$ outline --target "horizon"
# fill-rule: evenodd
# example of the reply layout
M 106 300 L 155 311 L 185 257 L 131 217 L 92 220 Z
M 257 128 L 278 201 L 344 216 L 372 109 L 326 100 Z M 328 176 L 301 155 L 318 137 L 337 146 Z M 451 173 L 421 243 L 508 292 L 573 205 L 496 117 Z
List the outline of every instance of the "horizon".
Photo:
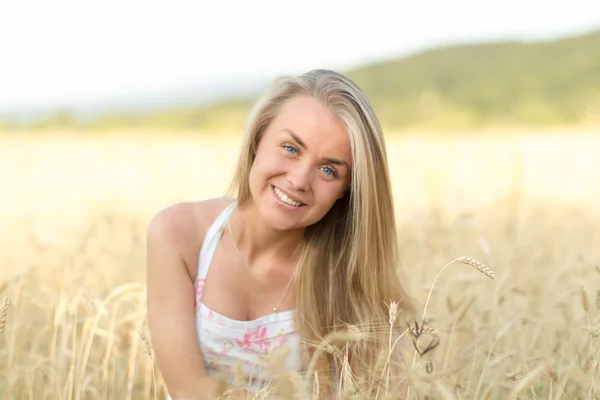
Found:
M 169 8 L 178 18 L 171 27 L 181 28 L 176 32 L 155 33 L 155 22 L 164 18 L 165 10 L 158 8 L 147 10 L 152 18 L 139 25 L 138 37 L 126 34 L 139 9 L 134 4 L 119 10 L 121 17 L 112 33 L 103 31 L 97 21 L 110 14 L 111 8 L 82 9 L 73 1 L 64 21 L 77 22 L 82 30 L 79 44 L 85 43 L 78 54 L 73 51 L 73 44 L 55 40 L 48 49 L 43 46 L 37 33 L 61 18 L 48 18 L 36 21 L 38 29 L 11 42 L 11 29 L 18 32 L 20 11 L 22 17 L 28 16 L 27 4 L 12 5 L 13 16 L 0 26 L 0 47 L 15 51 L 23 57 L 4 62 L 0 77 L 0 115 L 27 113 L 54 112 L 67 109 L 85 113 L 104 108 L 140 110 L 172 104 L 196 104 L 213 101 L 217 98 L 255 92 L 277 74 L 293 74 L 314 68 L 349 70 L 385 61 L 403 58 L 436 48 L 477 43 L 483 44 L 512 41 L 527 42 L 543 42 L 590 33 L 600 29 L 600 3 L 591 5 L 584 0 L 573 0 L 587 6 L 582 14 L 572 1 L 566 8 L 559 2 L 533 2 L 525 6 L 515 0 L 500 6 L 482 6 L 471 0 L 462 0 L 457 6 L 470 7 L 466 20 L 439 18 L 423 30 L 419 24 L 426 19 L 429 5 L 410 5 L 421 17 L 402 26 L 401 14 L 390 16 L 375 5 L 367 9 L 339 8 L 350 15 L 348 25 L 357 25 L 355 21 L 385 26 L 359 33 L 347 29 L 336 40 L 337 51 L 331 52 L 332 45 L 320 39 L 340 33 L 335 26 L 324 26 L 323 31 L 286 29 L 289 25 L 302 26 L 307 6 L 293 15 L 296 24 L 278 20 L 269 21 L 274 27 L 258 25 L 256 31 L 237 35 L 232 31 L 216 40 L 195 42 L 194 37 L 211 32 L 211 28 L 197 23 L 196 19 L 174 6 Z M 243 18 L 228 24 L 243 32 L 245 26 L 265 17 L 261 13 L 269 2 L 265 0 L 255 6 L 242 5 L 253 18 Z M 262 39 L 274 39 L 270 31 L 285 27 L 284 46 L 260 46 Z M 67 25 L 63 30 L 48 30 L 47 42 L 56 39 L 73 39 L 72 32 Z M 335 5 L 327 4 L 321 18 L 328 23 L 328 17 L 340 15 Z M 196 5 L 197 9 L 219 14 L 219 5 Z M 38 69 L 40 53 L 49 57 L 43 72 Z M 166 54 L 155 66 L 151 61 L 154 53 Z M 131 43 L 137 44 L 139 56 L 131 56 Z M 59 6 L 48 4 L 48 12 L 60 10 Z M 185 47 L 191 43 L 199 49 L 192 53 Z M 34 51 L 23 53 L 28 41 Z M 86 13 L 96 21 L 86 25 Z M 432 1 L 440 11 L 446 4 Z M 545 12 L 540 15 L 535 3 L 539 4 Z M 407 30 L 411 35 L 401 36 L 402 29 Z M 377 18 L 367 20 L 372 11 Z M 152 38 L 138 43 L 138 38 Z M 68 4 L 69 0 L 61 0 L 62 5 Z
M 80 122 L 92 121 L 103 116 L 116 115 L 144 115 L 149 113 L 188 107 L 200 107 L 213 104 L 220 101 L 229 101 L 259 94 L 277 74 L 256 75 L 251 79 L 244 77 L 222 78 L 216 82 L 201 81 L 164 87 L 149 88 L 135 93 L 115 93 L 102 98 L 86 99 L 65 104 L 54 104 L 43 106 L 33 106 L 10 110 L 0 110 L 0 121 L 18 126 L 25 127 L 37 121 L 62 115 L 66 115 Z M 540 44 L 593 35 L 600 32 L 600 26 L 573 33 L 554 37 L 528 40 L 508 38 L 496 40 L 469 40 L 445 43 L 421 48 L 401 54 L 395 54 L 336 69 L 344 73 L 385 63 L 416 57 L 430 51 L 467 46 L 492 46 L 496 44 L 518 43 L 523 44 Z

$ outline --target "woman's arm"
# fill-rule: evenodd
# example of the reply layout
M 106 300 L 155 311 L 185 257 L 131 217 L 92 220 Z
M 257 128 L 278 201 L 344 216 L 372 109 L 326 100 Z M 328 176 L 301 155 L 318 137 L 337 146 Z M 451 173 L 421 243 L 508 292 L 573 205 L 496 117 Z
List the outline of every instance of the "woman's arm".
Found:
M 208 377 L 199 345 L 197 340 L 195 322 L 195 304 L 193 283 L 185 264 L 180 247 L 182 241 L 177 239 L 181 236 L 181 212 L 175 208 L 169 208 L 156 215 L 150 223 L 147 233 L 147 293 L 148 323 L 152 344 L 155 352 L 157 363 L 170 394 L 175 399 L 214 400 L 218 394 L 216 381 Z

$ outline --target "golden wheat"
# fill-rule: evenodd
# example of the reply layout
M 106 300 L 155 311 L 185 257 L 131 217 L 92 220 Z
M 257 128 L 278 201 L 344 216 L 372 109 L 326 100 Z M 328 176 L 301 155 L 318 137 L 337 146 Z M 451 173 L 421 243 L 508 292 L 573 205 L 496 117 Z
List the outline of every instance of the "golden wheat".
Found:
M 125 389 L 118 389 L 118 385 L 110 385 L 111 394 L 122 392 L 124 399 L 127 395 L 128 378 L 136 382 L 132 387 L 132 397 L 146 393 L 151 394 L 150 390 L 144 388 L 146 379 L 152 383 L 152 368 L 154 364 L 149 339 L 140 327 L 137 333 L 148 363 L 139 358 L 132 368 L 128 362 L 133 350 L 131 346 L 132 337 L 128 334 L 128 330 L 135 331 L 144 306 L 138 301 L 143 294 L 143 286 L 133 282 L 123 282 L 109 286 L 99 301 L 85 300 L 86 296 L 76 296 L 76 286 L 65 288 L 65 301 L 57 301 L 47 315 L 51 316 L 51 325 L 56 332 L 52 337 L 54 359 L 64 356 L 69 349 L 62 342 L 65 338 L 86 333 L 83 326 L 93 326 L 86 320 L 68 323 L 68 316 L 75 317 L 77 308 L 82 318 L 97 318 L 95 309 L 101 311 L 97 329 L 93 331 L 87 328 L 88 336 L 94 332 L 95 337 L 88 352 L 89 363 L 100 365 L 100 372 L 97 382 L 109 382 L 120 364 L 123 372 L 128 368 L 138 369 L 138 373 L 129 375 L 125 373 L 121 382 Z M 492 341 L 488 341 L 488 337 L 492 338 L 502 330 L 502 325 L 494 325 L 490 328 L 483 328 L 484 324 L 490 324 L 490 314 L 486 311 L 486 307 L 495 307 L 496 313 L 505 313 L 513 307 L 504 308 L 510 304 L 520 308 L 531 303 L 519 303 L 519 298 L 523 296 L 516 282 L 511 286 L 502 286 L 498 303 L 477 303 L 470 300 L 469 291 L 462 293 L 466 288 L 470 288 L 470 294 L 485 294 L 484 285 L 474 286 L 461 286 L 460 281 L 456 281 L 459 288 L 439 286 L 438 297 L 432 296 L 427 304 L 434 309 L 445 305 L 447 295 L 453 297 L 454 311 L 445 318 L 438 312 L 436 327 L 451 324 L 458 326 L 446 332 L 440 346 L 449 346 L 450 341 L 456 342 L 454 349 L 444 347 L 444 352 L 437 355 L 435 364 L 430 358 L 423 359 L 417 372 L 422 372 L 427 376 L 415 375 L 409 371 L 410 363 L 404 366 L 407 376 L 411 376 L 413 394 L 422 397 L 431 390 L 430 396 L 445 397 L 454 390 L 460 391 L 463 398 L 475 393 L 477 385 L 469 383 L 468 375 L 457 372 L 464 368 L 462 360 L 468 357 L 469 343 L 477 343 L 482 350 L 492 345 Z M 392 354 L 397 351 L 397 344 L 414 335 L 419 337 L 419 349 L 424 351 L 429 343 L 424 336 L 441 336 L 440 331 L 429 324 L 417 322 L 404 332 L 392 336 L 392 343 L 381 355 L 379 365 L 374 372 L 374 376 L 379 376 L 383 373 L 383 382 L 373 380 L 374 387 L 370 393 L 379 393 L 376 397 L 381 399 L 395 395 L 391 388 L 397 377 L 392 372 L 398 366 L 390 364 Z M 334 354 L 337 359 L 342 360 L 342 374 L 339 388 L 347 394 L 357 393 L 359 386 L 353 379 L 353 375 L 348 363 L 344 364 L 344 354 L 340 345 L 363 340 L 360 325 L 348 325 L 346 330 L 337 332 L 324 340 L 318 349 Z M 266 389 L 260 395 L 268 397 L 278 394 L 284 399 L 290 399 L 294 396 L 299 399 L 312 398 L 309 393 L 318 391 L 314 387 L 318 382 L 308 385 L 304 376 L 296 374 L 288 374 L 275 378 L 269 396 Z M 508 368 L 518 366 L 521 361 L 523 366 L 528 362 L 528 358 L 513 357 L 514 351 L 526 352 L 517 341 L 509 341 L 497 351 L 503 351 L 504 356 L 492 357 L 485 370 L 488 374 L 500 373 Z M 536 387 L 536 383 L 543 375 L 538 376 L 537 380 L 533 379 L 538 373 L 516 380 L 514 386 L 504 386 L 503 382 L 488 381 L 485 375 L 481 376 L 483 396 L 498 392 L 508 396 L 516 391 L 535 389 L 540 395 L 547 393 Z M 15 294 L 18 287 L 27 294 L 25 299 L 34 299 L 33 293 L 47 283 L 38 279 L 35 274 L 25 274 L 18 285 L 12 284 L 6 288 Z M 544 287 L 538 285 L 539 279 L 532 269 L 530 277 L 520 277 L 534 287 L 527 289 L 535 293 Z M 577 393 L 585 388 L 584 383 L 576 384 L 574 380 L 569 380 L 564 388 L 570 393 Z M 468 259 L 471 266 L 488 276 L 493 275 L 490 269 L 474 259 Z M 275 371 L 286 355 L 273 353 L 269 365 Z M 61 393 L 49 388 L 46 392 L 39 394 L 43 398 L 64 398 Z M 390 327 L 394 324 L 398 316 L 393 303 L 388 305 Z M 567 325 L 549 325 L 558 337 L 568 331 Z M 29 315 L 38 320 L 44 318 L 44 305 L 40 304 L 32 307 L 41 307 Z M 164 384 L 158 376 L 157 383 L 150 386 L 156 388 L 156 392 L 159 397 L 165 394 Z M 26 352 L 16 347 L 16 369 L 20 370 L 18 365 L 24 362 L 23 356 Z M 31 334 L 19 321 L 14 321 L 19 323 L 14 327 L 24 338 Z M 480 324 L 478 328 L 471 326 L 469 320 L 462 318 L 467 308 L 471 310 L 471 320 Z M 475 356 L 475 371 L 485 364 L 485 359 Z M 582 368 L 592 371 L 596 360 L 592 357 Z M 559 381 L 566 379 L 565 370 L 557 367 L 556 372 Z M 119 314 L 118 308 L 133 306 L 127 313 Z M 411 237 L 410 226 L 406 224 L 404 233 Z M 95 379 L 91 371 L 87 370 L 82 374 L 90 374 L 88 379 Z M 455 262 L 466 261 L 467 259 L 459 257 Z M 60 281 L 45 281 L 56 285 Z M 72 388 L 81 387 L 75 381 Z M 107 234 L 106 238 L 108 242 L 113 235 Z M 471 329 L 480 339 L 469 333 Z M 447 241 L 451 242 L 453 237 L 448 235 Z M 86 302 L 98 305 L 89 307 Z M 150 375 L 143 375 L 146 369 Z M 534 312 L 541 313 L 541 308 Z M 244 383 L 240 376 L 239 383 Z M 87 257 L 83 252 L 81 257 Z M 566 301 L 566 296 L 560 301 Z M 475 383 L 481 379 L 474 379 Z M 435 382 L 432 386 L 428 382 Z
M 526 390 L 530 388 L 548 369 L 547 365 L 542 364 L 528 374 L 523 378 L 513 390 L 510 395 L 510 399 L 516 399 L 518 395 L 522 393 Z
M 403 385 L 410 381 L 412 398 L 506 398 L 523 396 L 554 399 L 593 398 L 598 394 L 598 357 L 600 244 L 600 219 L 597 214 L 598 193 L 589 192 L 600 175 L 600 163 L 587 165 L 588 175 L 568 173 L 568 165 L 550 171 L 531 150 L 549 151 L 546 141 L 510 142 L 522 150 L 522 166 L 513 168 L 512 153 L 493 150 L 510 148 L 501 138 L 472 141 L 446 139 L 392 138 L 389 143 L 393 185 L 404 196 L 397 196 L 399 245 L 406 285 L 422 306 L 423 316 L 401 332 L 393 332 L 372 373 L 372 382 L 355 382 L 347 363 L 339 386 L 352 398 L 407 398 Z M 226 170 L 235 159 L 237 140 L 200 138 L 152 140 L 59 139 L 42 137 L 30 140 L 1 138 L 0 170 L 20 171 L 20 175 L 0 175 L 0 184 L 15 196 L 0 197 L 0 295 L 10 299 L 0 304 L 0 398 L 70 399 L 103 398 L 111 399 L 164 398 L 167 390 L 157 370 L 154 378 L 155 362 L 146 332 L 138 330 L 145 318 L 144 265 L 145 228 L 154 212 L 180 199 L 207 198 L 223 192 L 223 175 L 198 178 L 195 173 L 217 165 Z M 310 400 L 320 391 L 318 379 L 298 373 L 277 373 L 286 354 L 273 354 L 268 364 L 276 375 L 267 398 Z M 362 321 L 316 344 L 318 351 L 329 353 L 343 365 L 346 345 L 353 346 L 365 340 L 361 327 L 375 322 Z M 572 188 L 584 201 L 575 205 L 530 197 L 555 188 Z M 597 162 L 593 141 L 583 146 L 560 140 L 559 151 L 583 149 L 582 163 Z M 467 264 L 496 282 L 480 279 L 480 275 L 458 269 L 441 278 L 444 262 Z M 470 168 L 471 162 L 481 165 L 481 176 L 498 178 L 477 181 Z M 389 304 L 389 327 L 400 317 Z M 418 289 L 428 285 L 428 296 L 423 300 Z M 464 198 L 457 194 L 465 182 Z M 456 253 L 473 255 L 453 259 Z M 156 162 L 166 158 L 174 162 Z
M 586 290 L 582 285 L 581 290 L 581 297 L 582 307 L 583 309 L 586 313 L 589 312 L 589 298 Z
M 149 340 L 144 331 L 142 327 L 138 327 L 138 332 L 142 341 L 144 342 L 144 350 L 147 355 L 151 358 L 152 358 L 152 348 Z
M 10 298 L 6 297 L 5 298 L 2 307 L 0 310 L 0 333 L 3 333 L 6 321 L 6 319 L 8 312 L 8 308 L 10 304 Z
M 423 325 L 421 326 L 411 326 L 409 330 L 409 331 L 413 336 L 417 337 L 423 334 L 429 335 L 436 336 L 440 335 L 440 332 L 436 329 L 428 325 Z
M 495 274 L 492 270 L 482 263 L 476 260 L 471 257 L 466 256 L 462 256 L 456 259 L 457 262 L 469 265 L 473 267 L 485 275 L 495 280 Z

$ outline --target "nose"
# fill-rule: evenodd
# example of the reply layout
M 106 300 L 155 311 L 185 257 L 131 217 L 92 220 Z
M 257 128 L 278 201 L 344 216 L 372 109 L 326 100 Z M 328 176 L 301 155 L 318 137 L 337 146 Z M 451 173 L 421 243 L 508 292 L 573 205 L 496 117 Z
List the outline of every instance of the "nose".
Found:
M 307 191 L 309 190 L 313 172 L 311 167 L 307 165 L 298 165 L 300 164 L 294 166 L 292 170 L 287 173 L 287 179 L 293 189 L 301 191 Z

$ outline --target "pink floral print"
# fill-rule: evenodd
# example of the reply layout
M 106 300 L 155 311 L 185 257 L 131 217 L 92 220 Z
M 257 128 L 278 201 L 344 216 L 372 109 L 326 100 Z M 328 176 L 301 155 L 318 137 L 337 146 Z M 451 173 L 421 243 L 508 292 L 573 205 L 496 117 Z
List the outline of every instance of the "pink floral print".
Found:
M 269 350 L 271 343 L 268 339 L 267 334 L 267 326 L 259 326 L 259 327 L 247 329 L 242 339 L 236 339 L 238 347 L 242 348 L 249 352 L 253 353 L 264 352 Z
M 199 278 L 194 282 L 195 292 L 196 310 L 199 310 L 202 299 L 205 282 L 205 279 Z

